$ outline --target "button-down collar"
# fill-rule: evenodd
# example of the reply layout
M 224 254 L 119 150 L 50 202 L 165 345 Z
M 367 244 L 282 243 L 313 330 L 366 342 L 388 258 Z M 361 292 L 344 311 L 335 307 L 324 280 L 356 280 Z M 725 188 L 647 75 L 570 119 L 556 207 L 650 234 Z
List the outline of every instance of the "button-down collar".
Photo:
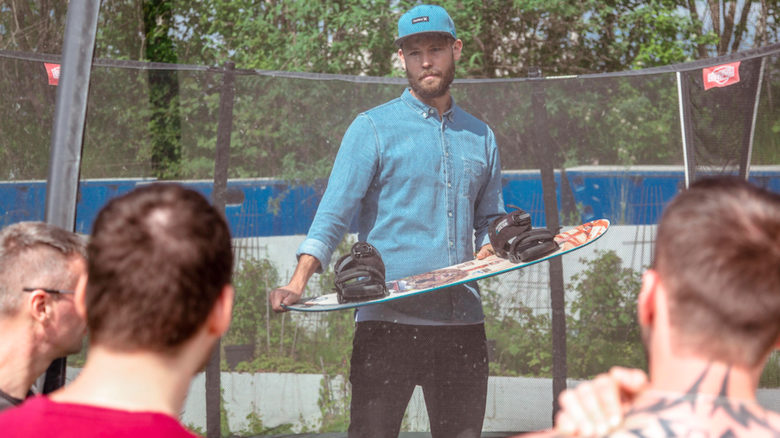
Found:
M 438 112 L 436 108 L 427 105 L 410 93 L 410 89 L 407 88 L 402 95 L 401 99 L 423 117 L 427 119 L 431 117 L 438 117 Z M 454 98 L 450 97 L 451 101 L 450 108 L 444 113 L 444 117 L 450 122 L 453 122 L 454 118 L 454 114 L 455 102 Z

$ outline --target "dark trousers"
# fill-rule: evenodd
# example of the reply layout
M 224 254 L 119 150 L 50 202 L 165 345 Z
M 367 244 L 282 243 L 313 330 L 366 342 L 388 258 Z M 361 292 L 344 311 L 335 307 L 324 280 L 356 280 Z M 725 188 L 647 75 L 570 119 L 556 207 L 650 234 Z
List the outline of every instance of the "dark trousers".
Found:
M 421 385 L 430 421 L 432 438 L 468 438 L 480 436 L 485 411 L 488 373 L 488 363 L 484 324 L 461 326 L 415 326 L 373 321 L 357 323 L 353 345 L 350 379 L 352 385 L 350 438 L 398 438 L 404 413 L 416 385 Z

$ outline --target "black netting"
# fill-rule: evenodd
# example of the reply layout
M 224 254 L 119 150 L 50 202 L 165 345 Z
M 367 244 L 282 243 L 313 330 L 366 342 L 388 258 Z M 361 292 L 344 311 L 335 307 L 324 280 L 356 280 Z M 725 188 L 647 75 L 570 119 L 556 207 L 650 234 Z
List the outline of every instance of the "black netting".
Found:
M 346 411 L 339 388 L 349 390 L 344 380 L 351 344 L 351 313 L 273 316 L 267 307 L 266 292 L 288 280 L 295 262 L 294 253 L 313 217 L 343 133 L 356 114 L 402 94 L 406 79 L 304 74 L 104 60 L 96 60 L 91 79 L 77 211 L 77 231 L 88 233 L 96 213 L 107 200 L 146 181 L 160 179 L 181 181 L 212 195 L 219 147 L 228 152 L 226 210 L 239 260 L 236 276 L 239 303 L 233 326 L 223 345 L 250 344 L 249 355 L 239 370 L 327 375 L 314 398 L 317 420 L 299 422 L 304 411 L 270 418 L 262 406 L 280 396 L 280 387 L 268 382 L 254 384 L 253 399 L 226 400 L 233 431 L 250 429 L 250 416 L 268 426 L 289 420 L 291 430 L 343 430 Z M 625 74 L 536 79 L 456 81 L 452 92 L 458 104 L 490 125 L 496 134 L 503 162 L 505 201 L 531 212 L 535 226 L 546 224 L 541 167 L 554 168 L 554 189 L 561 225 L 571 225 L 596 218 L 608 218 L 616 226 L 594 246 L 562 259 L 568 321 L 568 378 L 586 378 L 615 364 L 644 366 L 644 359 L 635 329 L 633 309 L 639 274 L 650 263 L 655 227 L 663 207 L 688 181 L 710 173 L 745 174 L 760 185 L 780 192 L 780 45 L 744 54 Z M 550 282 L 546 263 L 483 282 L 494 378 L 486 431 L 529 430 L 550 426 L 552 354 L 550 327 Z M 49 84 L 45 63 L 59 63 L 58 57 L 0 51 L 0 226 L 23 220 L 42 220 L 56 88 Z M 227 73 L 235 76 L 229 144 L 217 144 L 221 100 Z M 738 61 L 739 83 L 706 89 L 704 69 Z M 611 300 L 612 322 L 589 325 L 579 316 L 601 300 Z M 404 427 L 408 430 L 425 430 L 421 405 L 413 401 Z M 775 355 L 761 385 L 780 388 L 780 363 Z M 332 288 L 332 274 L 327 273 L 310 281 L 311 294 Z M 183 418 L 194 427 L 203 428 L 202 419 L 193 414 Z M 222 388 L 243 386 L 232 376 Z M 509 392 L 529 394 L 527 399 L 506 397 Z M 341 251 L 350 247 L 349 235 Z
M 694 172 L 694 178 L 701 173 L 740 173 L 745 176 L 748 155 L 751 148 L 754 108 L 756 104 L 756 91 L 763 72 L 762 65 L 764 58 L 755 58 L 739 62 L 738 70 L 740 82 L 722 88 L 718 87 L 707 89 L 705 84 L 707 73 L 699 70 L 686 72 L 683 79 L 687 85 L 684 99 L 690 106 L 691 121 L 689 126 L 692 142 L 690 146 L 692 152 L 690 165 Z M 731 74 L 730 70 L 722 74 Z

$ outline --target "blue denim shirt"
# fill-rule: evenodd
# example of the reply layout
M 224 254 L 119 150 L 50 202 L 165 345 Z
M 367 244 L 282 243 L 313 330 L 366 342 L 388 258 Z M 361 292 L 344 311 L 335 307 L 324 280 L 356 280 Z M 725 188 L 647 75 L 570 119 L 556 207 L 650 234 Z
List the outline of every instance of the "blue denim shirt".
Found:
M 297 251 L 315 256 L 323 266 L 327 266 L 334 250 L 343 237 L 358 209 L 358 239 L 372 244 L 380 251 L 386 268 L 386 278 L 390 280 L 425 272 L 474 259 L 474 249 L 489 243 L 487 229 L 491 220 L 504 213 L 499 154 L 492 129 L 454 104 L 440 120 L 436 110 L 419 101 L 407 89 L 400 97 L 358 115 L 345 133 L 324 194 L 308 234 Z M 457 287 L 383 304 L 362 307 L 358 310 L 357 321 L 376 320 L 425 325 L 470 324 L 483 322 L 482 309 L 476 282 L 464 287 Z

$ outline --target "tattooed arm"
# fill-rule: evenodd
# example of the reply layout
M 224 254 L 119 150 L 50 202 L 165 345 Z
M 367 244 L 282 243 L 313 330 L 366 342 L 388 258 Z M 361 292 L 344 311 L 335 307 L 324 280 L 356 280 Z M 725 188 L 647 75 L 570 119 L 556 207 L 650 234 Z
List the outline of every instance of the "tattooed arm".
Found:
M 709 364 L 687 391 L 683 393 L 664 392 L 650 389 L 642 393 L 626 416 L 625 421 L 621 428 L 631 436 L 691 436 L 714 437 L 765 437 L 780 438 L 780 414 L 766 410 L 754 399 L 729 397 L 729 380 L 732 374 L 731 367 L 727 367 L 723 374 Z M 712 378 L 720 380 L 720 390 L 716 393 L 707 393 L 700 391 L 705 381 Z
M 637 370 L 615 369 L 591 382 L 584 382 L 573 389 L 565 392 L 561 399 L 563 409 L 556 420 L 556 430 L 525 436 L 538 437 L 579 436 L 664 437 L 689 436 L 714 437 L 757 437 L 762 436 L 780 438 L 780 415 L 766 410 L 753 399 L 730 397 L 729 384 L 732 374 L 731 367 L 706 364 L 687 389 L 680 392 L 663 392 L 647 388 L 643 373 Z

